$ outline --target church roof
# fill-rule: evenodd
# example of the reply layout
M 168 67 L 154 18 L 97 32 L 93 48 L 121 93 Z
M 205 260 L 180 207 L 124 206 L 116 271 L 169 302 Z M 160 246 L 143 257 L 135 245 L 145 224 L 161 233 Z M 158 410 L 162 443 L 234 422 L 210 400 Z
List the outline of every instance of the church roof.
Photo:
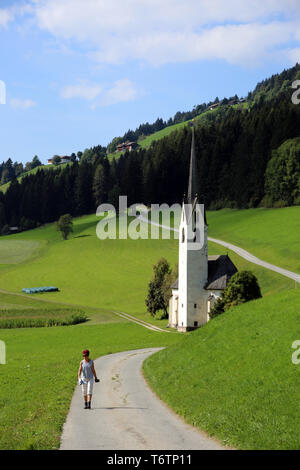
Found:
M 237 269 L 228 256 L 229 255 L 217 255 L 215 256 L 208 256 L 208 280 L 205 286 L 205 290 L 224 290 L 233 274 L 237 273 Z M 171 289 L 178 289 L 178 279 L 171 285 Z
M 221 290 L 225 289 L 231 277 L 237 272 L 237 268 L 230 259 L 228 255 L 221 255 L 217 256 L 208 257 L 208 280 L 205 286 L 205 290 Z

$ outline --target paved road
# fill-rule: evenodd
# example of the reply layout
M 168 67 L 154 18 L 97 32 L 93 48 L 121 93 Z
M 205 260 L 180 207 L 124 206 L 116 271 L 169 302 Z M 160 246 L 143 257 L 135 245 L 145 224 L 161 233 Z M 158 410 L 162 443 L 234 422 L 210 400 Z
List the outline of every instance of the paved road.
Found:
M 99 384 L 94 385 L 94 394 L 91 410 L 84 410 L 80 387 L 77 387 L 73 397 L 70 410 L 63 431 L 60 450 L 76 449 L 81 450 L 89 449 L 96 450 L 157 450 L 161 449 L 172 450 L 215 449 L 223 449 L 221 445 L 186 423 L 157 398 L 147 385 L 142 375 L 141 368 L 143 360 L 162 348 L 153 348 L 124 352 L 105 356 L 95 361 L 96 370 L 101 380 Z
M 237 246 L 227 242 L 209 237 L 208 236 L 208 240 L 221 245 L 235 252 L 240 256 L 249 261 L 253 263 L 283 275 L 299 283 L 300 283 L 300 275 L 277 266 L 264 261 L 256 257 L 247 251 Z
M 208 240 L 217 244 L 219 244 L 233 251 L 248 261 L 278 273 L 287 277 L 295 281 L 296 282 L 300 283 L 300 274 L 287 270 L 267 262 L 260 259 L 253 255 L 247 251 L 233 244 L 214 238 L 208 237 Z M 147 223 L 164 228 L 178 233 L 179 229 L 169 227 L 164 225 L 149 221 L 148 219 L 142 216 L 137 217 Z

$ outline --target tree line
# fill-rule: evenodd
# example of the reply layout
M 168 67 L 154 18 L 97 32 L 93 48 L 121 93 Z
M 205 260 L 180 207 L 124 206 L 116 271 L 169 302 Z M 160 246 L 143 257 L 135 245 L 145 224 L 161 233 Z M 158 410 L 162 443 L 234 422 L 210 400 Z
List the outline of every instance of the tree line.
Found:
M 213 113 L 206 119 L 196 121 L 195 133 L 199 196 L 209 209 L 231 208 L 272 207 L 300 204 L 300 144 L 298 139 L 300 126 L 300 107 L 291 103 L 291 90 L 285 90 L 272 99 L 255 101 L 250 109 L 235 109 L 225 105 L 219 113 Z M 187 188 L 191 142 L 191 129 L 187 126 L 153 143 L 149 149 L 138 149 L 124 154 L 118 159 L 108 160 L 105 147 L 97 146 L 78 154 L 79 161 L 53 171 L 38 170 L 35 174 L 25 175 L 19 183 L 15 177 L 4 195 L 0 191 L 0 230 L 5 234 L 11 225 L 25 229 L 56 220 L 63 214 L 77 216 L 95 212 L 99 204 L 107 202 L 117 206 L 119 195 L 128 195 L 128 204 L 139 203 L 180 203 Z
M 25 173 L 37 167 L 42 165 L 41 161 L 39 160 L 38 156 L 34 156 L 31 162 L 27 162 L 24 166 L 23 163 L 15 162 L 14 163 L 10 157 L 7 161 L 0 163 L 0 183 L 1 185 L 6 183 L 17 177 L 21 176 Z

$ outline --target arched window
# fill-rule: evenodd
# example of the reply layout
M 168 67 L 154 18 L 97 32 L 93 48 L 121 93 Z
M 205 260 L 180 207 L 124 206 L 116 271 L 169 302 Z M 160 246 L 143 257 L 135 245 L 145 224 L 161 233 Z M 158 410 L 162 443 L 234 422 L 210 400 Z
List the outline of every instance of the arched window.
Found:
M 185 241 L 185 232 L 183 227 L 182 232 L 182 243 L 186 242 Z

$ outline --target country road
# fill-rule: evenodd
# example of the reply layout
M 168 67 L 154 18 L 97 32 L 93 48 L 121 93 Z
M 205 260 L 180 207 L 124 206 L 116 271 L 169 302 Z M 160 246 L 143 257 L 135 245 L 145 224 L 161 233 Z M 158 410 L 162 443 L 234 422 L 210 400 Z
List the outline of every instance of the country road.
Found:
M 214 243 L 219 244 L 233 251 L 243 258 L 250 262 L 258 265 L 278 273 L 291 279 L 296 282 L 300 283 L 300 274 L 287 270 L 267 262 L 260 259 L 242 248 L 228 242 L 214 238 L 208 237 L 208 240 Z M 168 227 L 168 226 L 149 221 L 148 218 L 141 216 L 137 217 L 144 222 L 169 230 L 176 232 L 179 232 L 179 230 L 174 228 Z
M 159 450 L 225 449 L 220 444 L 186 423 L 157 398 L 147 385 L 143 377 L 141 369 L 143 361 L 149 356 L 163 348 L 147 349 L 128 351 L 101 357 L 95 361 L 95 367 L 101 382 L 94 385 L 94 393 L 91 410 L 84 410 L 80 387 L 76 387 L 67 419 L 65 423 L 61 440 L 61 450 Z

